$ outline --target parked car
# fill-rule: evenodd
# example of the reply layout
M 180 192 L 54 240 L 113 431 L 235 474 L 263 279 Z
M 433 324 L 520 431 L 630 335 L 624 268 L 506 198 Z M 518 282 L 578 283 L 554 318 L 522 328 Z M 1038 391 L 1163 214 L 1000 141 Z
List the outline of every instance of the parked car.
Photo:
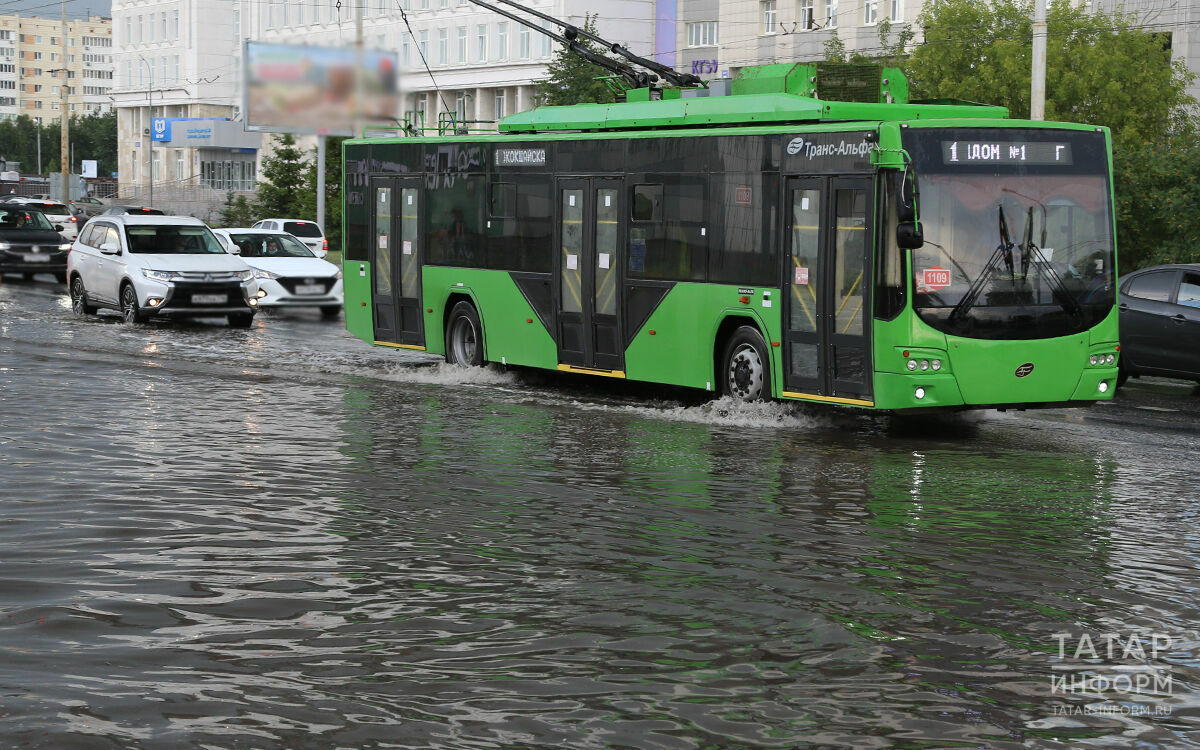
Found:
M 80 315 L 93 314 L 101 307 L 119 310 L 127 323 L 138 323 L 155 316 L 201 317 L 225 316 L 232 327 L 250 327 L 258 302 L 258 289 L 252 269 L 238 257 L 228 254 L 209 228 L 197 218 L 175 216 L 112 215 L 96 217 L 87 224 L 80 238 L 72 245 L 67 262 L 68 281 L 73 310 Z
M 1122 377 L 1155 375 L 1200 381 L 1200 263 L 1158 266 L 1139 270 L 1124 276 L 1119 288 L 1119 320 L 1121 344 L 1120 361 Z
M 96 198 L 88 196 L 83 196 L 70 202 L 72 207 L 78 209 L 75 213 L 89 217 L 97 215 L 107 209 L 107 204 Z
M 232 228 L 213 230 L 229 252 L 238 255 L 255 270 L 255 277 L 260 289 L 259 307 L 318 307 L 325 318 L 336 318 L 343 306 L 344 296 L 341 270 L 335 265 L 316 256 L 314 252 L 297 238 L 287 233 L 269 230 Z
M 126 205 L 114 205 L 102 211 L 99 215 L 125 215 L 129 214 L 152 215 L 165 215 L 165 212 L 159 209 L 144 206 Z
M 67 256 L 72 244 L 60 235 L 60 226 L 52 224 L 46 215 L 31 205 L 0 202 L 0 274 L 24 277 L 38 273 L 52 273 L 60 281 L 66 281 Z
M 67 240 L 72 240 L 78 235 L 79 219 L 66 204 L 55 202 L 30 198 L 22 198 L 8 201 L 11 204 L 17 204 L 31 207 L 45 214 L 52 224 L 61 227 L 60 232 Z
M 284 219 L 277 218 L 260 220 L 251 228 L 285 232 L 291 234 L 296 237 L 313 251 L 318 258 L 325 258 L 328 253 L 328 242 L 324 235 L 320 226 L 314 222 L 296 219 Z

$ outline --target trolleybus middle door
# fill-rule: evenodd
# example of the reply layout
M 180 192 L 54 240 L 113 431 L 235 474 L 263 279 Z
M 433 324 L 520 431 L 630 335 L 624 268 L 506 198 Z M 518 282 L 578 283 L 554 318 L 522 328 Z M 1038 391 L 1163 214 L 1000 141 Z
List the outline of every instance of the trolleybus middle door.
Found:
M 559 250 L 556 261 L 557 288 L 557 339 L 560 364 L 612 372 L 623 369 L 622 335 L 620 330 L 621 290 L 620 280 L 623 212 L 620 205 L 622 193 L 620 180 L 595 178 L 591 179 L 563 179 L 558 182 L 558 230 Z

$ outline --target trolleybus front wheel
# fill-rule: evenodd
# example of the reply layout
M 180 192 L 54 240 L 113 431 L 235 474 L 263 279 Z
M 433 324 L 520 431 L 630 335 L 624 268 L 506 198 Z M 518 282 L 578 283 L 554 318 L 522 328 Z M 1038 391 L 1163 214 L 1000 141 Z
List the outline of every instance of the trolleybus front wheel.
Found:
M 749 326 L 742 326 L 736 330 L 727 343 L 722 361 L 723 366 L 719 374 L 722 394 L 743 401 L 761 401 L 770 397 L 769 372 L 769 360 L 765 342 L 758 330 Z
M 448 363 L 466 366 L 481 366 L 483 362 L 483 345 L 480 320 L 473 304 L 461 300 L 452 309 L 446 329 L 446 359 Z

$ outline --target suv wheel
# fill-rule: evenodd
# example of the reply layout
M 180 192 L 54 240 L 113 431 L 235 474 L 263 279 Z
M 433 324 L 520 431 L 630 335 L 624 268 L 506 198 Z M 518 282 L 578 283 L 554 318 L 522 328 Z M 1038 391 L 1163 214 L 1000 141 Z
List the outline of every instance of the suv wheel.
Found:
M 86 290 L 81 277 L 77 275 L 72 279 L 70 287 L 70 294 L 73 312 L 79 316 L 95 314 L 97 310 L 95 306 L 88 304 Z
M 122 287 L 120 298 L 120 306 L 122 315 L 125 323 L 130 324 L 136 324 L 144 322 L 145 318 L 141 312 L 138 303 L 137 295 L 135 290 L 131 284 L 127 284 Z

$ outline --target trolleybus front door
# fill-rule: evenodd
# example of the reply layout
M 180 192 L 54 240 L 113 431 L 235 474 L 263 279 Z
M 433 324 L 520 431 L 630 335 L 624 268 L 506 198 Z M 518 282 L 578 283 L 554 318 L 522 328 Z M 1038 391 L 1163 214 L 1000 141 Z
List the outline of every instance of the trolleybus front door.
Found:
M 789 179 L 785 206 L 787 251 L 785 325 L 785 387 L 791 393 L 854 401 L 870 401 L 872 391 L 868 317 L 870 313 L 870 269 L 872 185 L 868 178 L 818 178 Z
M 417 347 L 424 344 L 420 299 L 420 269 L 423 247 L 419 230 L 421 210 L 421 182 L 419 178 L 376 178 L 372 183 L 374 200 L 372 214 L 374 223 L 371 248 L 372 298 L 376 341 Z
M 623 231 L 620 180 L 598 179 L 563 179 L 558 182 L 558 243 L 560 248 L 556 262 L 558 308 L 557 339 L 560 364 L 607 371 L 623 370 L 623 351 L 620 327 L 621 287 L 619 282 Z

